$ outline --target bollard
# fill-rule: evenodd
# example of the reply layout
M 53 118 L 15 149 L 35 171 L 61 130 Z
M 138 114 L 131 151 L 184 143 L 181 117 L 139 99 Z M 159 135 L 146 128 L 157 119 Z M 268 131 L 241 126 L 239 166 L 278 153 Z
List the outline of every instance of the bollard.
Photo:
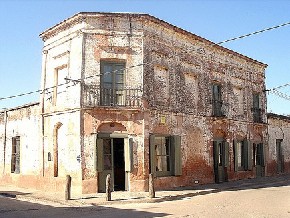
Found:
M 154 182 L 154 178 L 152 173 L 150 174 L 149 175 L 149 197 L 151 198 L 155 198 Z
M 111 201 L 111 174 L 108 174 L 106 177 L 106 201 Z
M 66 175 L 66 179 L 65 194 L 65 200 L 70 200 L 71 198 L 71 177 L 70 175 Z

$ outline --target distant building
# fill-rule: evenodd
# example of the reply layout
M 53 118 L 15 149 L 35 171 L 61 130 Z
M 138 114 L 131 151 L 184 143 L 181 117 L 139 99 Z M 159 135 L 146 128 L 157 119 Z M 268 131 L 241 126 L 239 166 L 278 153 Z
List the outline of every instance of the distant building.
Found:
M 277 174 L 290 173 L 290 117 L 271 113 L 268 113 L 268 124 L 269 142 L 268 140 L 269 146 L 269 151 L 267 157 L 267 173 L 271 176 Z
M 150 173 L 154 174 L 156 189 L 160 189 L 256 177 L 265 175 L 265 153 L 267 149 L 267 129 L 265 83 L 265 69 L 267 65 L 216 44 L 152 16 L 147 14 L 115 13 L 78 13 L 40 34 L 44 43 L 43 50 L 41 87 L 43 91 L 39 104 L 0 113 L 2 117 L 0 121 L 1 137 L 0 145 L 4 144 L 4 149 L 0 149 L 2 183 L 6 182 L 58 191 L 63 190 L 66 174 L 72 175 L 72 190 L 76 193 L 86 193 L 101 192 L 105 191 L 105 176 L 110 173 L 114 190 L 143 191 L 148 190 L 148 178 Z M 25 120 L 18 116 L 24 111 Z M 17 129 L 22 122 L 25 128 Z

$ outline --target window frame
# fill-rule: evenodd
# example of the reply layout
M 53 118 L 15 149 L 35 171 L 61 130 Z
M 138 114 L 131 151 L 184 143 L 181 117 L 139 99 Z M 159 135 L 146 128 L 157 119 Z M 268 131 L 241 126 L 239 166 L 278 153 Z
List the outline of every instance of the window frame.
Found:
M 253 95 L 253 100 L 252 107 L 253 105 L 252 109 L 253 121 L 256 123 L 260 123 L 262 122 L 262 118 L 261 101 L 261 94 L 256 92 L 254 92 Z
M 255 152 L 255 149 L 253 148 L 253 144 L 248 140 L 246 138 L 242 140 L 235 140 L 233 141 L 234 157 L 234 169 L 236 172 L 241 171 L 251 171 L 255 163 L 255 161 L 253 158 L 253 152 Z M 238 143 L 242 143 L 241 154 L 241 166 L 238 165 L 238 161 L 237 156 L 238 156 L 237 147 L 238 147 L 237 145 Z
M 114 106 L 116 105 L 121 106 L 125 105 L 125 97 L 126 97 L 124 92 L 125 90 L 125 72 L 126 64 L 125 60 L 101 60 L 100 65 L 100 105 L 103 106 Z M 103 69 L 107 66 L 108 66 L 112 67 L 111 76 L 111 82 L 105 82 L 104 80 L 104 76 L 105 70 Z M 117 77 L 119 74 L 115 72 L 119 70 L 115 69 L 118 67 L 116 66 L 121 66 L 121 69 L 125 69 L 120 74 L 122 78 L 122 83 L 117 81 Z M 117 99 L 118 94 L 122 99 L 120 103 L 118 97 Z M 105 87 L 106 85 L 104 84 L 110 84 L 109 88 Z M 120 85 L 121 83 L 121 88 L 117 87 L 119 83 Z M 105 97 L 108 96 L 108 99 Z
M 222 95 L 222 85 L 219 83 L 215 82 L 213 83 L 212 84 L 212 115 L 216 117 L 220 117 L 224 116 L 222 109 L 223 104 Z
M 149 138 L 150 138 L 149 142 L 150 146 L 150 151 L 149 149 L 150 155 L 150 172 L 156 177 L 178 176 L 182 175 L 182 171 L 181 146 L 181 137 L 179 136 L 174 135 L 158 134 L 150 134 Z M 170 147 L 169 165 L 170 169 L 169 171 L 158 171 L 156 170 L 157 162 L 157 156 L 155 150 L 156 143 L 155 138 L 156 137 L 164 137 L 166 142 L 166 137 Z
M 21 150 L 20 146 L 21 146 L 20 136 L 14 136 L 16 137 L 12 137 L 11 161 L 11 173 L 20 174 L 20 148 Z

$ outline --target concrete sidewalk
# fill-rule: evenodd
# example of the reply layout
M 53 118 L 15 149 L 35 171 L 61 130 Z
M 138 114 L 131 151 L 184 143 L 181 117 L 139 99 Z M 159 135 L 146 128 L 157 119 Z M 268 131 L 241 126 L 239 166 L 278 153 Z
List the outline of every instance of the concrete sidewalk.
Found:
M 266 177 L 251 179 L 228 182 L 217 184 L 202 185 L 191 187 L 182 187 L 164 191 L 156 191 L 156 198 L 149 198 L 148 192 L 112 192 L 112 201 L 106 201 L 105 193 L 85 194 L 81 196 L 72 196 L 72 199 L 68 201 L 64 200 L 64 193 L 56 193 L 46 192 L 38 190 L 21 188 L 9 185 L 7 186 L 0 186 L 0 197 L 6 197 L 15 198 L 20 200 L 48 204 L 56 204 L 60 206 L 64 206 L 80 207 L 85 206 L 108 205 L 117 204 L 136 203 L 157 202 L 177 200 L 193 197 L 198 195 L 202 195 L 220 192 L 223 191 L 231 191 L 247 189 L 253 189 L 269 187 L 290 185 L 290 175 L 280 175 L 282 176 L 270 177 Z

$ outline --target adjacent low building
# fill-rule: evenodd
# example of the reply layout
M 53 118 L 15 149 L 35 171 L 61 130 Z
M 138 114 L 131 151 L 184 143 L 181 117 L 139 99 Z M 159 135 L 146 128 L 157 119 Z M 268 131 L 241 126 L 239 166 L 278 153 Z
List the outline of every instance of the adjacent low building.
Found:
M 269 139 L 268 141 L 269 145 L 269 149 L 267 157 L 267 172 L 270 177 L 277 174 L 290 173 L 290 117 L 282 115 L 278 115 L 273 113 L 267 113 L 268 121 L 268 129 Z
M 267 65 L 221 46 L 150 15 L 146 14 L 89 12 L 77 14 L 63 21 L 40 34 L 43 41 L 43 53 L 40 103 L 2 112 L 0 121 L 1 135 L 1 156 L 2 182 L 12 183 L 57 191 L 63 191 L 66 175 L 72 175 L 72 190 L 76 193 L 104 192 L 105 188 L 105 179 L 108 174 L 112 174 L 112 186 L 113 190 L 142 191 L 148 190 L 148 180 L 150 172 L 154 175 L 156 189 L 160 189 L 241 179 L 263 176 L 267 173 L 266 154 L 269 149 L 268 145 L 265 84 L 265 69 Z M 21 114 L 23 110 L 35 112 L 29 115 L 25 113 L 25 120 L 17 116 L 12 120 L 12 113 Z M 26 122 L 33 126 L 16 131 L 19 125 Z M 13 157 L 20 156 L 20 163 L 14 167 Z M 19 147 L 20 153 L 14 156 L 14 147 Z M 29 158 L 28 162 L 23 158 Z

